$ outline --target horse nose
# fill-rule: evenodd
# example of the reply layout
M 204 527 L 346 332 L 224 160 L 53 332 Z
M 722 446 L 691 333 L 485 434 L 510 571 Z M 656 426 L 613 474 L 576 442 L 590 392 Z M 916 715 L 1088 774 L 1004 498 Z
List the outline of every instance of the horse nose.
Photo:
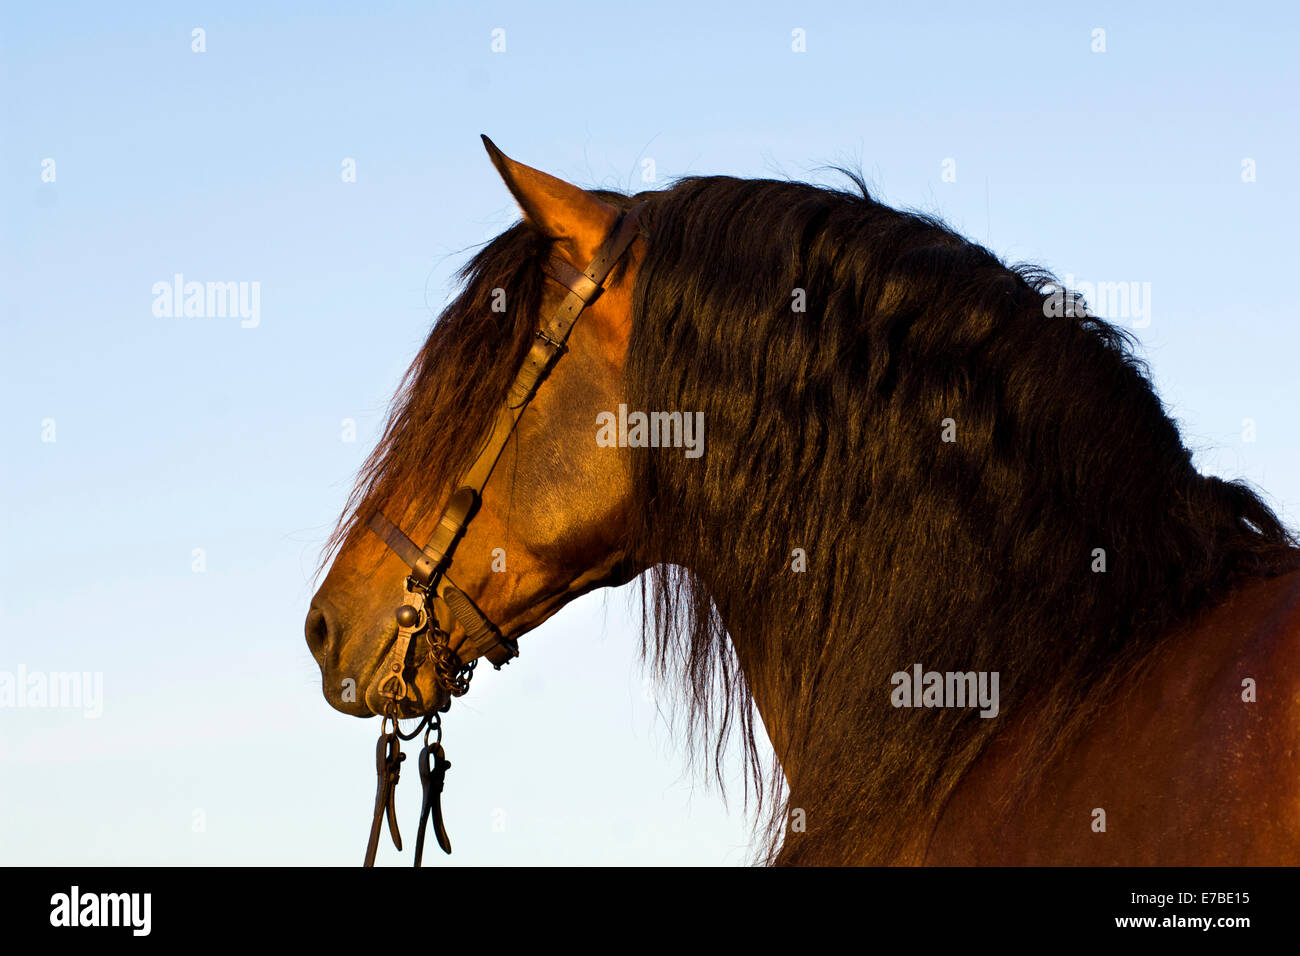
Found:
M 326 666 L 327 657 L 333 632 L 328 615 L 324 609 L 313 603 L 306 618 L 305 627 L 305 637 L 310 650 L 318 664 L 323 668 Z

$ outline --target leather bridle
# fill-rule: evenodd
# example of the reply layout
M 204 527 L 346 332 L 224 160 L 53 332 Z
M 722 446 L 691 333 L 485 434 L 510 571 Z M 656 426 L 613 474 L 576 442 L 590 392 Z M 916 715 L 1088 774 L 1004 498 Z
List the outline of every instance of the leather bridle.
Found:
M 539 330 L 501 406 L 496 411 L 482 449 L 464 473 L 439 518 L 430 539 L 422 549 L 382 513 L 374 512 L 367 526 L 412 569 L 404 582 L 404 602 L 396 609 L 397 637 L 376 678 L 379 694 L 388 700 L 377 749 L 378 792 L 364 866 L 373 866 L 382 820 L 387 816 L 390 833 L 399 852 L 402 847 L 392 802 L 402 759 L 400 740 L 409 740 L 424 729 L 426 742 L 419 761 L 424 794 L 414 865 L 421 863 L 426 822 L 432 817 L 436 837 L 444 852 L 452 852 L 441 817 L 440 795 L 448 763 L 441 747 L 441 714 L 449 709 L 451 700 L 467 692 L 478 660 L 485 657 L 497 670 L 519 654 L 517 644 L 491 622 L 448 574 L 456 548 L 479 508 L 483 491 L 523 412 L 567 348 L 568 337 L 582 312 L 602 294 L 606 280 L 640 231 L 639 221 L 645 202 L 622 212 L 586 269 L 580 271 L 554 254 L 544 266 L 545 274 L 568 289 L 566 297 Z M 397 724 L 398 709 L 409 688 L 407 674 L 431 658 L 438 691 L 446 691 L 447 703 L 424 715 L 414 732 L 403 734 Z M 453 652 L 448 638 L 456 620 L 465 628 L 465 640 Z M 416 654 L 416 643 L 424 644 L 423 653 Z

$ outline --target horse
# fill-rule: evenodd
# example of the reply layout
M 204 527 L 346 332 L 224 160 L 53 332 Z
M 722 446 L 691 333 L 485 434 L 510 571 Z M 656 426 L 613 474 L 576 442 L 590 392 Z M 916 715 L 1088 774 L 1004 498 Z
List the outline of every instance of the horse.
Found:
M 448 685 L 430 659 L 403 655 L 400 700 L 380 690 L 402 624 L 393 621 L 410 564 L 368 528 L 377 513 L 419 541 L 433 534 L 539 333 L 540 317 L 560 307 L 578 275 L 635 206 L 636 231 L 506 442 L 453 558 L 458 587 L 511 644 L 587 591 L 640 581 L 642 654 L 656 677 L 682 684 L 692 742 L 716 756 L 738 735 L 760 800 L 756 862 L 781 865 L 1300 864 L 1300 545 L 1250 485 L 1198 473 L 1127 332 L 1100 318 L 1042 267 L 1006 263 L 935 218 L 883 205 L 852 170 L 845 189 L 792 181 L 694 175 L 637 195 L 585 189 L 508 158 L 484 137 L 490 155 L 523 219 L 486 244 L 460 272 L 461 287 L 410 366 L 321 561 L 329 570 L 312 600 L 305 631 L 330 705 L 355 717 L 431 715 L 450 704 Z M 470 657 L 467 625 L 447 621 L 446 647 Z M 764 768 L 755 741 L 766 732 L 775 762 Z M 678 423 L 698 423 L 694 452 Z

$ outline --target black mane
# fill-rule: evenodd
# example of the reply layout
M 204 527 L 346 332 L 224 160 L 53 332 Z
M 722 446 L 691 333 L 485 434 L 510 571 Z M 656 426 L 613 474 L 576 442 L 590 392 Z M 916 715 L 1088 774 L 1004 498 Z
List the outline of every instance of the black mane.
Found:
M 1044 756 L 1085 720 L 1104 683 L 1145 658 L 1163 636 L 1246 577 L 1274 575 L 1295 564 L 1294 538 L 1247 485 L 1199 474 L 1123 331 L 1079 308 L 1044 309 L 1055 283 L 1042 269 L 1008 266 L 930 217 L 896 211 L 861 195 L 790 182 L 695 177 L 650 195 L 648 252 L 638 274 L 626 382 L 630 408 L 704 411 L 708 437 L 703 459 L 651 450 L 634 452 L 639 547 L 649 572 L 646 649 L 660 672 L 681 672 L 694 716 L 721 753 L 729 729 L 739 728 L 755 769 L 750 694 L 754 687 L 788 688 L 774 718 L 788 729 L 786 752 L 777 751 L 790 785 L 789 806 L 807 810 L 807 832 L 784 834 L 785 809 L 773 800 L 768 855 L 782 862 L 890 861 L 910 835 L 936 818 L 952 788 L 997 731 L 1030 700 L 1045 709 L 1034 743 Z M 999 671 L 1002 716 L 988 721 L 969 709 L 893 709 L 888 676 L 920 662 L 928 669 Z M 792 571 L 793 549 L 807 551 L 807 572 Z M 941 441 L 944 419 L 953 419 L 956 442 Z M 1092 571 L 1096 548 L 1105 549 L 1106 572 Z M 806 312 L 791 310 L 797 288 L 806 296 Z

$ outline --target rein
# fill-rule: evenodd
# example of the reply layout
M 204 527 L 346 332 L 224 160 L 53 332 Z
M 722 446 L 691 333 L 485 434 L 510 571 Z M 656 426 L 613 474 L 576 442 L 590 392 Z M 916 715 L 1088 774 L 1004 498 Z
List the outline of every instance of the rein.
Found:
M 431 818 L 438 845 L 449 855 L 452 848 L 443 823 L 440 797 L 449 763 L 442 747 L 441 714 L 450 709 L 451 699 L 466 694 L 480 658 L 486 658 L 497 670 L 518 655 L 518 645 L 491 622 L 448 574 L 456 548 L 480 506 L 482 493 L 524 410 L 567 348 L 567 340 L 583 310 L 598 298 L 609 275 L 638 234 L 644 203 L 622 212 L 586 269 L 580 271 L 554 255 L 543 268 L 548 277 L 567 287 L 569 293 L 538 331 L 503 403 L 497 410 L 483 448 L 466 471 L 441 514 L 431 538 L 422 549 L 382 513 L 375 512 L 366 525 L 412 569 L 404 583 L 404 601 L 396 610 L 397 638 L 377 676 L 379 695 L 388 698 L 376 751 L 378 789 L 364 866 L 373 866 L 384 818 L 397 850 L 403 849 L 393 801 L 403 759 L 400 743 L 424 731 L 424 746 L 419 757 L 423 796 L 414 865 L 421 866 L 426 826 Z M 402 734 L 396 715 L 420 664 L 432 660 L 436 685 L 448 695 L 445 705 L 424 715 L 413 732 Z M 467 635 L 458 650 L 451 650 L 448 639 L 456 621 L 464 627 Z

